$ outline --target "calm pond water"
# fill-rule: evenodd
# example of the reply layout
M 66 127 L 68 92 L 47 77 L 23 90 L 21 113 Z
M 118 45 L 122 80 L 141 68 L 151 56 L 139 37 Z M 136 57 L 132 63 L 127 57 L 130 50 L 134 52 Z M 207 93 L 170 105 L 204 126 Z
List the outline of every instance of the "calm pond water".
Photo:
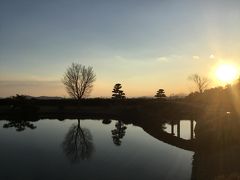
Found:
M 105 124 L 100 120 L 65 120 L 63 121 L 46 119 L 28 124 L 15 124 L 8 121 L 0 121 L 0 142 L 1 146 L 0 151 L 0 179 L 3 180 L 54 179 L 58 180 L 61 179 L 67 180 L 76 179 L 105 179 L 164 179 L 191 179 L 193 152 L 176 147 L 160 140 L 156 136 L 154 137 L 141 127 L 135 126 L 131 124 L 126 125 L 119 121 L 113 120 Z M 181 121 L 181 131 L 180 135 L 186 139 L 190 139 L 190 125 L 189 121 Z M 170 126 L 166 124 L 164 132 L 171 132 Z M 158 132 L 162 132 L 161 127 Z M 147 128 L 151 130 L 151 126 Z

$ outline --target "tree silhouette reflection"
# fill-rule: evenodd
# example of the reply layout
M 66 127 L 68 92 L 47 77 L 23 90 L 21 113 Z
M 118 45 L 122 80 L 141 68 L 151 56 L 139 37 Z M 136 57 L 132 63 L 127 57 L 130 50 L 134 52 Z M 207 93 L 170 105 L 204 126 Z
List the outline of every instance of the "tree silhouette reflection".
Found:
M 12 128 L 12 127 L 16 128 L 16 131 L 21 132 L 19 131 L 23 131 L 27 128 L 32 129 L 36 129 L 36 125 L 35 127 L 34 124 L 28 121 L 20 120 L 10 120 L 9 122 L 3 125 L 3 128 Z
M 78 118 L 78 123 L 71 126 L 67 134 L 66 135 L 64 140 L 62 144 L 63 150 L 67 158 L 73 163 L 79 162 L 81 160 L 89 159 L 94 151 L 94 146 L 92 140 L 92 136 L 89 130 L 85 128 L 81 128 L 80 124 L 80 120 Z
M 112 135 L 113 141 L 115 145 L 120 146 L 122 141 L 121 140 L 125 135 L 127 127 L 126 127 L 122 121 L 118 121 L 115 125 L 116 129 L 112 130 Z
M 112 122 L 111 119 L 103 119 L 102 122 L 104 124 L 110 124 Z

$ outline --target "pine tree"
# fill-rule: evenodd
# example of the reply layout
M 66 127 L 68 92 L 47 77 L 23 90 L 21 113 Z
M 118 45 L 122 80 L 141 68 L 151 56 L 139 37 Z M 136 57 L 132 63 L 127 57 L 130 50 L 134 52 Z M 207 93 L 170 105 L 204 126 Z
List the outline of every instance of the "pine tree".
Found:
M 113 99 L 125 99 L 126 97 L 125 96 L 125 92 L 124 94 L 123 90 L 119 90 L 122 88 L 122 85 L 118 83 L 116 84 L 115 85 L 112 92 L 113 93 L 112 96 Z
M 159 89 L 156 94 L 155 97 L 158 98 L 165 98 L 166 96 L 164 90 L 165 89 Z

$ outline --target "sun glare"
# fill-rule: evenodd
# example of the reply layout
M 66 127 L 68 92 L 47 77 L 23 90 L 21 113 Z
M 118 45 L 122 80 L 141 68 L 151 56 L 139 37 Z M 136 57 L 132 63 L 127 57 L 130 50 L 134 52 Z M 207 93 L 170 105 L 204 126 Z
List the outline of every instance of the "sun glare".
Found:
M 235 65 L 231 64 L 221 64 L 216 68 L 216 72 L 215 73 L 218 80 L 224 83 L 229 83 L 233 82 L 236 78 L 237 80 L 237 67 Z

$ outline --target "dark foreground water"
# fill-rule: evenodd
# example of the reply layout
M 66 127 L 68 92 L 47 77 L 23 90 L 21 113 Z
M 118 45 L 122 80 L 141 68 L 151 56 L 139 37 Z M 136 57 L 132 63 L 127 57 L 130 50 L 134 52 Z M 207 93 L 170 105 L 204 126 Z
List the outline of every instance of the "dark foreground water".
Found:
M 63 121 L 55 120 L 40 120 L 36 122 L 19 124 L 7 121 L 0 121 L 0 179 L 3 180 L 54 179 L 58 180 L 62 179 L 66 180 L 77 179 L 90 180 L 99 179 L 148 179 L 191 179 L 193 152 L 179 148 L 166 142 L 164 142 L 146 132 L 142 127 L 134 126 L 131 124 L 126 125 L 119 121 L 103 122 L 100 120 L 67 120 Z M 189 121 L 181 121 L 181 138 L 190 139 Z M 171 133 L 171 125 L 166 125 L 164 131 Z M 159 127 L 159 132 L 162 132 L 163 127 Z M 151 131 L 151 127 L 146 128 Z M 153 134 L 157 133 L 155 129 Z

